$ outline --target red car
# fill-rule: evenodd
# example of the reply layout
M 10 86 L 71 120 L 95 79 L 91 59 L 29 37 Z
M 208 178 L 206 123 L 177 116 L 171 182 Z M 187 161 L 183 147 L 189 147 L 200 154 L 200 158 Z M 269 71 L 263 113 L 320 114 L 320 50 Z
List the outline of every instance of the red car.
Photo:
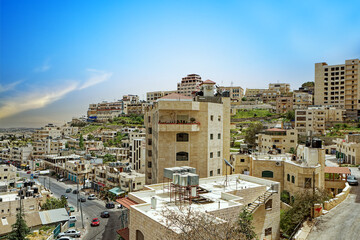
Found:
M 100 224 L 100 222 L 98 218 L 93 218 L 91 224 L 91 226 L 99 226 Z
M 31 174 L 31 171 L 27 171 L 27 174 Z

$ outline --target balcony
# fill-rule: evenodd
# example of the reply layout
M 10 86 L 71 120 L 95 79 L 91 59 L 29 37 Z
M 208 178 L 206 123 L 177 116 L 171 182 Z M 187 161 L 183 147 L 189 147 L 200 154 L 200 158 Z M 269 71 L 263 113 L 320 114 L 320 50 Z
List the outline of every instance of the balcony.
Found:
M 159 131 L 166 132 L 195 132 L 200 131 L 200 124 L 199 122 L 185 123 L 177 123 L 163 122 L 159 122 Z

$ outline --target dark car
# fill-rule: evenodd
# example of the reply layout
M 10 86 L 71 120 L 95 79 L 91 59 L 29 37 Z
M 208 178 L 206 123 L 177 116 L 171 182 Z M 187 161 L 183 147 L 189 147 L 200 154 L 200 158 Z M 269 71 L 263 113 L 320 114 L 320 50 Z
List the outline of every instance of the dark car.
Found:
M 110 213 L 108 211 L 105 211 L 101 212 L 101 217 L 104 218 L 109 218 L 110 217 Z
M 115 204 L 113 202 L 110 202 L 106 203 L 106 208 L 110 209 L 111 208 L 115 208 Z
M 86 198 L 85 197 L 81 197 L 77 200 L 80 202 L 86 202 Z
M 61 195 L 61 198 L 69 199 L 68 198 L 66 195 Z
M 347 177 L 347 181 L 349 185 L 358 185 L 358 181 L 356 177 L 352 175 L 350 175 Z
M 98 218 L 93 218 L 91 222 L 91 226 L 99 226 L 100 224 L 100 222 Z
M 72 190 L 73 189 L 70 188 L 66 189 L 66 193 L 70 193 Z
M 79 191 L 75 189 L 75 191 L 74 189 L 72 193 L 74 194 L 78 194 L 79 192 Z

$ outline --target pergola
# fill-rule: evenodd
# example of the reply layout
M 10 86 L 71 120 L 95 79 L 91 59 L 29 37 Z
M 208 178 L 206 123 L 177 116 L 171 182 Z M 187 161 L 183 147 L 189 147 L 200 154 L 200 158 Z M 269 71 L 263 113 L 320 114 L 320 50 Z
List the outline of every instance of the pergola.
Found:
M 348 175 L 351 175 L 351 172 L 349 168 L 347 167 L 325 167 L 325 180 L 332 181 L 346 181 Z

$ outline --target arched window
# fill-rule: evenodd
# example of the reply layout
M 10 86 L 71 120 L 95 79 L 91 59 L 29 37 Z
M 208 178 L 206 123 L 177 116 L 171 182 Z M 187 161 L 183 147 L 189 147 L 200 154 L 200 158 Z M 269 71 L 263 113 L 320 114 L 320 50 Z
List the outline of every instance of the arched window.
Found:
M 187 133 L 177 133 L 176 136 L 176 141 L 179 142 L 188 142 L 189 140 L 189 134 Z
M 186 152 L 180 152 L 176 153 L 176 161 L 188 161 L 188 153 Z
M 273 172 L 271 171 L 262 171 L 262 177 L 269 178 L 273 178 Z
M 136 230 L 136 240 L 144 240 L 144 236 L 142 232 L 140 230 Z
M 292 176 L 291 178 L 291 182 L 294 183 L 295 183 L 295 176 Z

